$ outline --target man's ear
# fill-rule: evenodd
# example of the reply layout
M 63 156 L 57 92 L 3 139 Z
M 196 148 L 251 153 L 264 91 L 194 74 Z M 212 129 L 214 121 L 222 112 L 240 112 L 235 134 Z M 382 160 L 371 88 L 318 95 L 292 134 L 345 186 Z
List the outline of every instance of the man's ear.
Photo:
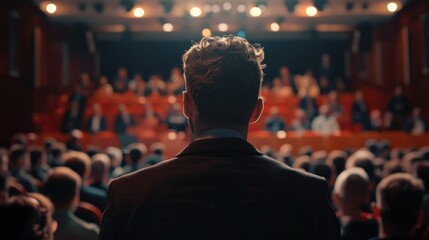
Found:
M 263 111 L 264 105 L 263 99 L 260 97 L 258 98 L 252 113 L 250 120 L 250 124 L 256 123 L 259 119 L 260 118 Z
M 190 95 L 185 91 L 182 92 L 183 100 L 183 113 L 185 117 L 190 118 L 194 113 L 194 104 L 192 99 Z

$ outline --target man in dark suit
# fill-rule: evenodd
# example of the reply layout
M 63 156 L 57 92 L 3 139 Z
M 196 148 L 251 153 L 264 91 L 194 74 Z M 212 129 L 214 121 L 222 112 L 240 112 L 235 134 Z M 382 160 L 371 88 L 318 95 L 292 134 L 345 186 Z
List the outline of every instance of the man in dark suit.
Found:
M 101 225 L 100 239 L 279 239 L 339 239 L 339 226 L 334 212 L 329 203 L 329 195 L 326 181 L 322 178 L 295 170 L 278 161 L 263 155 L 247 141 L 248 124 L 257 121 L 263 109 L 263 100 L 258 98 L 263 74 L 262 68 L 263 50 L 258 46 L 254 47 L 243 38 L 231 36 L 227 37 L 206 37 L 189 49 L 183 57 L 186 90 L 183 94 L 184 102 L 184 112 L 195 140 L 174 158 L 113 180 L 108 188 L 108 201 Z
M 106 131 L 107 129 L 106 118 L 102 115 L 102 111 L 100 105 L 97 103 L 96 102 L 93 106 L 93 114 L 89 119 L 87 125 L 87 131 L 91 133 L 96 133 L 102 131 Z
M 128 128 L 128 127 L 133 126 L 135 125 L 135 121 L 132 115 L 130 114 L 129 113 L 125 105 L 124 104 L 120 104 L 118 108 L 119 110 L 119 112 L 115 119 L 114 128 L 115 132 L 119 134 L 125 134 Z

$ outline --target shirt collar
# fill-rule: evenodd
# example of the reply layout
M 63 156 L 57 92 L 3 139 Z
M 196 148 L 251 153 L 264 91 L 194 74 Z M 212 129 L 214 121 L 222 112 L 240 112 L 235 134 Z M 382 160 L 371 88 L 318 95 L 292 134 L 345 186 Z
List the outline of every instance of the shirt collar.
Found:
M 219 138 L 239 138 L 245 140 L 244 136 L 237 131 L 231 129 L 225 128 L 215 128 L 206 131 L 196 138 L 196 140 L 204 139 Z

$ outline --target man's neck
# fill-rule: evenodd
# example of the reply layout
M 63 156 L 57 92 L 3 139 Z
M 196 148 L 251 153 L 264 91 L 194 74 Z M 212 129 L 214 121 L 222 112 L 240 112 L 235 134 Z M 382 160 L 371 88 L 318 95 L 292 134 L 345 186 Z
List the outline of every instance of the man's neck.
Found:
M 219 124 L 204 124 L 197 122 L 195 122 L 191 128 L 192 130 L 193 128 L 193 134 L 196 139 L 203 135 L 204 135 L 205 132 L 215 129 L 228 129 L 234 131 L 238 133 L 246 140 L 247 140 L 248 129 L 247 126 L 227 125 Z

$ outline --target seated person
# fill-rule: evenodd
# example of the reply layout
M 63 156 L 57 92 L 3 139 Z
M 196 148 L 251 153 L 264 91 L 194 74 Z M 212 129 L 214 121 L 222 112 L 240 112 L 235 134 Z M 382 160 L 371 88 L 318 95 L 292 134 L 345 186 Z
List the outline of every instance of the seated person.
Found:
M 412 111 L 412 116 L 405 121 L 405 123 L 404 130 L 412 134 L 413 135 L 420 135 L 424 133 L 427 129 L 427 126 L 425 122 L 421 116 L 421 110 L 419 107 L 415 107 Z
M 343 171 L 337 178 L 335 184 L 332 198 L 335 205 L 338 210 L 337 215 L 339 218 L 342 229 L 341 232 L 341 239 L 345 240 L 354 239 L 358 240 L 363 239 L 369 239 L 378 235 L 378 227 L 377 222 L 371 214 L 363 212 L 361 209 L 362 206 L 368 204 L 370 201 L 370 188 L 369 190 L 370 180 L 364 169 L 354 167 Z
M 93 114 L 89 119 L 87 125 L 86 130 L 91 133 L 96 133 L 101 131 L 105 131 L 107 130 L 107 126 L 106 119 L 102 114 L 102 112 L 100 104 L 96 103 L 94 103 L 93 106 Z
M 147 153 L 147 148 L 144 144 L 140 143 L 132 143 L 134 144 L 130 144 L 127 148 L 129 152 L 129 155 L 130 163 L 124 166 L 121 171 L 117 171 L 115 176 L 112 177 L 115 177 L 121 176 L 123 175 L 134 172 L 147 166 L 146 164 L 145 166 L 145 156 Z
M 165 95 L 166 93 L 166 84 L 160 75 L 152 75 L 149 80 L 147 86 L 146 93 L 145 95 L 157 94 L 161 95 Z
M 117 77 L 114 79 L 113 83 L 114 91 L 118 93 L 123 93 L 127 91 L 128 89 L 129 78 L 128 77 L 128 72 L 126 68 L 121 67 L 121 68 L 118 69 Z
M 79 189 L 81 189 L 82 181 L 78 174 L 66 167 L 57 167 L 49 173 L 44 185 L 45 193 L 53 203 L 55 207 L 53 218 L 58 222 L 58 228 L 54 235 L 55 239 L 70 240 L 77 240 L 81 239 L 94 240 L 98 239 L 99 228 L 94 224 L 88 223 L 78 218 L 74 214 L 80 200 Z
M 113 94 L 113 88 L 111 84 L 109 82 L 108 78 L 105 76 L 101 76 L 99 80 L 99 85 L 94 95 L 97 96 L 101 97 L 110 96 Z
M 311 121 L 318 115 L 318 107 L 315 99 L 312 97 L 308 95 L 308 91 L 301 91 L 300 93 L 299 108 L 303 110 L 310 122 Z
M 171 74 L 169 82 L 167 84 L 168 95 L 180 95 L 185 89 L 185 87 L 182 72 L 180 68 L 175 67 L 171 69 Z
M 338 93 L 335 91 L 330 91 L 328 95 L 328 100 L 327 104 L 329 108 L 331 115 L 337 117 L 341 116 L 343 113 L 343 108 L 340 101 L 338 97 Z
M 30 161 L 28 152 L 21 146 L 16 144 L 11 146 L 10 151 L 10 161 L 9 165 L 10 169 L 10 175 L 19 183 L 24 187 L 27 192 L 37 192 L 36 181 L 31 175 L 26 172 L 29 170 L 30 165 Z
M 421 208 L 424 192 L 423 182 L 410 174 L 404 173 L 395 173 L 384 178 L 377 187 L 376 194 L 376 205 L 373 207 L 374 215 L 378 216 L 378 223 L 380 229 L 378 239 L 417 239 L 415 235 L 415 231 L 418 226 L 422 215 Z
M 340 132 L 340 128 L 338 123 L 335 117 L 331 116 L 329 108 L 327 105 L 322 105 L 319 110 L 320 114 L 320 115 L 315 118 L 312 122 L 312 127 L 311 127 L 314 132 L 321 135 L 328 135 L 337 134 Z
M 404 94 L 403 95 L 403 90 L 401 86 L 396 86 L 394 90 L 394 95 L 390 100 L 390 101 L 388 105 L 388 110 L 392 115 L 392 129 L 395 130 L 402 129 L 405 117 L 409 114 L 409 104 L 408 100 Z
M 49 165 L 47 163 L 47 158 L 46 154 L 43 150 L 43 148 L 36 146 L 31 146 L 30 149 L 29 153 L 31 165 L 30 170 L 29 172 L 31 176 L 40 181 L 44 180 L 47 173 L 50 169 Z
M 287 97 L 292 95 L 293 93 L 293 91 L 291 87 L 289 86 L 285 86 L 281 79 L 277 77 L 272 80 L 272 86 L 271 91 L 274 96 L 279 97 Z
M 83 133 L 79 130 L 78 129 L 74 129 L 70 134 L 70 139 L 66 144 L 67 150 L 79 151 L 83 151 L 82 150 L 81 142 L 80 142 L 83 137 Z
M 105 149 L 105 151 L 108 156 L 110 160 L 110 171 L 109 169 L 110 176 L 113 176 L 116 169 L 121 169 L 122 159 L 123 161 L 123 155 L 122 150 L 116 147 L 110 146 L 109 147 Z
M 383 123 L 382 114 L 380 110 L 377 109 L 373 109 L 370 114 L 369 125 L 369 129 L 373 131 L 381 131 L 382 127 L 383 127 Z
M 149 165 L 154 165 L 160 162 L 165 159 L 164 153 L 166 146 L 161 142 L 154 142 L 150 147 L 151 154 L 150 154 L 145 158 L 145 162 Z
M 123 104 L 121 104 L 118 106 L 119 112 L 115 120 L 114 127 L 115 132 L 119 134 L 125 134 L 129 126 L 134 126 L 136 123 L 133 116 L 132 115 L 128 113 L 127 107 Z
M 91 174 L 92 180 L 91 186 L 104 191 L 107 191 L 107 187 L 109 179 L 110 161 L 109 157 L 105 154 L 103 153 L 99 153 L 92 156 Z
M 180 104 L 176 103 L 171 106 L 171 109 L 169 114 L 168 114 L 166 118 L 166 122 L 168 129 L 173 130 L 179 132 L 184 132 L 186 129 L 187 124 L 187 120 L 183 113 L 182 113 Z
M 286 125 L 284 119 L 279 115 L 279 111 L 278 107 L 272 107 L 269 112 L 269 114 L 265 120 L 265 130 L 271 132 L 271 133 L 275 133 L 282 130 L 284 131 L 286 129 Z
M 363 95 L 361 91 L 356 91 L 354 101 L 352 105 L 352 123 L 355 124 L 360 124 L 364 130 L 370 130 L 369 119 L 369 111 L 368 107 L 363 98 Z
M 91 161 L 89 157 L 86 153 L 80 152 L 69 152 L 64 155 L 64 166 L 70 168 L 79 175 L 82 180 L 80 185 L 80 199 L 82 202 L 86 202 L 91 204 L 97 207 L 102 211 L 104 210 L 106 202 L 106 192 L 102 190 L 98 189 L 87 184 L 87 181 L 90 175 Z
M 73 130 L 76 129 L 80 129 L 82 121 L 82 110 L 80 109 L 80 105 L 78 101 L 72 101 L 70 104 L 70 108 L 66 111 L 63 119 L 62 130 L 63 133 L 69 133 Z
M 145 86 L 146 84 L 141 73 L 137 73 L 133 76 L 135 77 L 130 81 L 128 85 L 128 89 L 137 95 L 142 96 L 144 95 L 145 90 Z
M 40 240 L 49 240 L 53 239 L 54 232 L 58 224 L 53 220 L 52 215 L 54 208 L 51 202 L 45 197 L 40 194 L 33 193 L 28 196 L 16 196 L 11 198 L 6 202 L 0 206 L 0 236 L 5 240 L 23 239 Z
M 290 129 L 294 131 L 305 131 L 310 129 L 310 123 L 304 111 L 303 110 L 298 108 L 298 109 L 295 110 L 295 117 L 293 120 L 291 124 Z

